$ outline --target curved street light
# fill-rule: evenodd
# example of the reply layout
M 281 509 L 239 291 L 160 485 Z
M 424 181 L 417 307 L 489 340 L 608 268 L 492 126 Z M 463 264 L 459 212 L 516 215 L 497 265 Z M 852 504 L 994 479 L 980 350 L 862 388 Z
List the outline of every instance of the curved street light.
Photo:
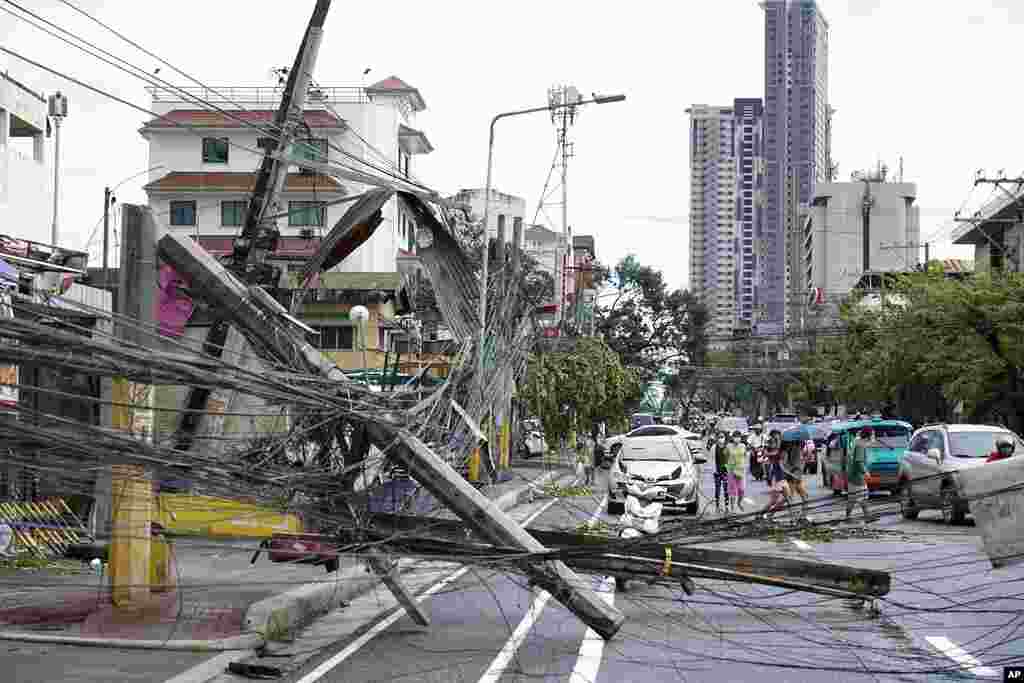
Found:
M 491 191 L 495 126 L 499 119 L 534 113 L 552 111 L 593 103 L 602 104 L 624 101 L 627 97 L 623 94 L 601 96 L 595 95 L 590 99 L 571 102 L 564 102 L 537 107 L 500 113 L 494 116 L 490 122 L 488 156 L 486 176 L 484 213 L 483 217 L 484 235 L 482 250 L 482 274 L 479 309 L 480 323 L 480 340 L 481 348 L 478 354 L 478 372 L 481 384 L 481 391 L 484 391 L 483 381 L 484 361 L 482 347 L 486 333 L 486 305 L 487 295 L 489 240 L 488 225 L 491 200 Z

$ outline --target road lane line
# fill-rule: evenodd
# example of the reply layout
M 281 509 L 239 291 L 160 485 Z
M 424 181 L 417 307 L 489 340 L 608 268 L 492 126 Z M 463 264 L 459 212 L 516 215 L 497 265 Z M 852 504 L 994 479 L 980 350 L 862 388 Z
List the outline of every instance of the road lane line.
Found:
M 528 633 L 533 627 L 551 596 L 549 592 L 542 590 L 537 593 L 527 612 L 519 623 L 509 639 L 481 677 L 478 683 L 497 683 Z
M 296 683 L 314 683 L 359 650 L 371 640 L 406 615 L 404 610 L 398 609 L 340 651 L 326 660 L 306 675 L 299 679 Z M 458 570 L 433 586 L 415 599 L 418 603 L 440 591 L 466 574 L 473 567 L 467 566 Z M 554 498 L 519 524 L 526 526 L 557 502 L 559 498 Z
M 508 640 L 479 680 L 478 683 L 497 683 L 514 657 L 524 639 L 539 618 L 540 614 L 551 596 L 547 591 L 540 591 L 536 595 L 532 604 Z M 607 496 L 605 496 L 587 523 L 591 524 L 599 518 L 607 502 Z M 588 628 L 588 633 L 592 633 Z
M 993 677 L 997 677 L 997 673 L 994 669 L 982 665 L 980 661 L 968 653 L 946 637 L 929 636 L 925 638 L 929 644 L 976 676 Z
M 570 683 L 595 683 L 603 655 L 604 639 L 594 631 L 588 628 L 580 647 L 576 664 L 570 677 Z M 615 584 L 614 577 L 605 576 L 599 589 L 602 598 L 608 605 L 614 605 Z
M 804 541 L 800 539 L 792 539 L 792 543 L 799 549 L 803 551 L 812 551 L 812 546 Z

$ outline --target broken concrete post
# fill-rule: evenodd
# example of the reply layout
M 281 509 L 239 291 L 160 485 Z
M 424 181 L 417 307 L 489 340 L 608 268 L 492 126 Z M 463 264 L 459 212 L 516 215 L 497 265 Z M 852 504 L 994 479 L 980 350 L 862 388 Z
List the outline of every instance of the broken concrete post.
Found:
M 983 547 L 994 568 L 999 568 L 1024 563 L 1024 457 L 1018 456 L 985 464 L 984 466 L 961 470 L 957 473 L 962 493 L 969 501 L 970 510 L 981 533 Z

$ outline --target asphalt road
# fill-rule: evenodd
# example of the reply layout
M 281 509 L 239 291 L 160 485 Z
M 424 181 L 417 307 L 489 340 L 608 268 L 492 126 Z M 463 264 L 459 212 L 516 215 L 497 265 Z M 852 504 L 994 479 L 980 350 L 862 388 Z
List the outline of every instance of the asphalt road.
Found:
M 914 522 L 901 519 L 896 505 L 880 498 L 872 502 L 882 517 L 863 535 L 836 534 L 831 542 L 813 536 L 730 541 L 723 547 L 807 557 L 892 571 L 893 592 L 877 604 L 878 613 L 847 601 L 736 583 L 698 580 L 696 594 L 688 598 L 679 588 L 633 582 L 621 593 L 604 576 L 585 577 L 627 615 L 626 625 L 606 644 L 553 599 L 531 590 L 519 575 L 440 562 L 419 563 L 403 580 L 417 593 L 430 592 L 425 602 L 432 624 L 426 629 L 412 624 L 385 590 L 376 591 L 321 619 L 265 663 L 285 668 L 291 682 L 436 681 L 614 683 L 633 681 L 886 681 L 1001 680 L 1003 664 L 1024 664 L 1024 607 L 1017 596 L 1024 593 L 1024 567 L 994 570 L 979 552 L 974 525 L 945 526 L 935 512 L 925 512 Z M 168 681 L 202 681 L 194 667 L 212 658 L 204 655 L 132 652 L 3 643 L 0 658 L 18 681 Z M 613 524 L 602 508 L 604 479 L 599 479 L 594 496 L 541 500 L 515 508 L 513 516 L 532 525 L 563 529 L 598 519 Z M 842 499 L 833 498 L 809 475 L 815 521 L 841 514 Z M 748 495 L 756 505 L 765 502 L 765 485 L 749 481 Z M 704 471 L 704 492 L 713 491 L 709 471 Z M 243 681 L 223 674 L 216 681 Z

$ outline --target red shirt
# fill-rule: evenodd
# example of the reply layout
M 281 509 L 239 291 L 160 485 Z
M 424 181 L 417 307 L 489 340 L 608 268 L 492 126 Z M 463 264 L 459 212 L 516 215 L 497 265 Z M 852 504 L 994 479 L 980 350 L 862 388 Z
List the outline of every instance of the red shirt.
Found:
M 1003 454 L 998 451 L 994 451 L 986 460 L 986 463 L 988 463 L 1004 459 L 1011 457 L 1011 454 Z

